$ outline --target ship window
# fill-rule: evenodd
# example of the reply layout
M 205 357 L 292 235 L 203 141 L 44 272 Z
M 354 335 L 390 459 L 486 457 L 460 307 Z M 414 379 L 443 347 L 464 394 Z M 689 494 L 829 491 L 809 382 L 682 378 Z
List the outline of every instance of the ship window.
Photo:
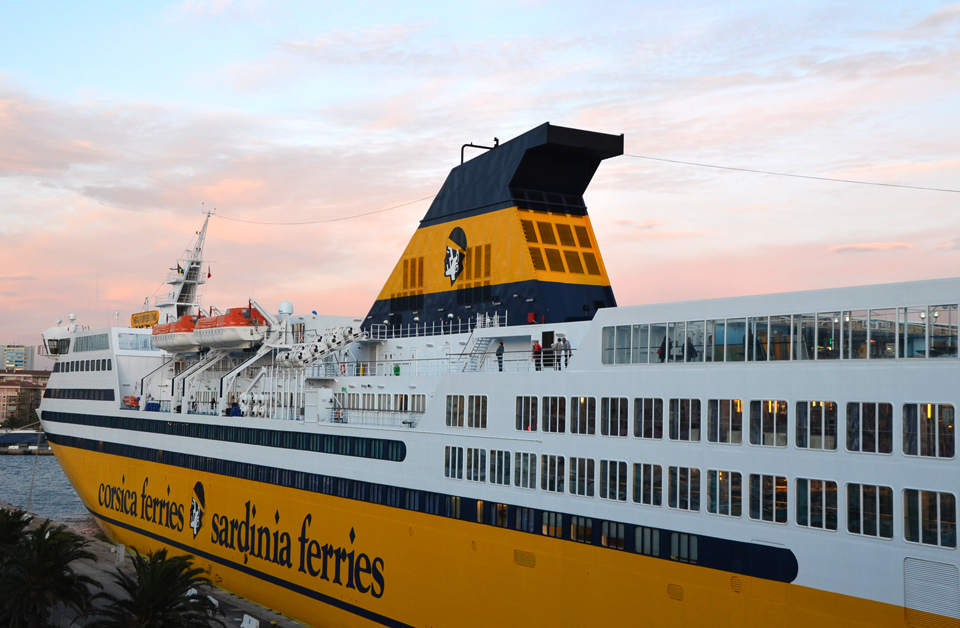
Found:
M 867 359 L 867 341 L 868 313 L 865 309 L 857 311 L 845 311 L 842 315 L 843 343 L 843 359 Z
M 594 497 L 595 469 L 595 460 L 575 457 L 570 457 L 570 461 L 569 490 L 570 494 L 590 497 Z
M 588 232 L 585 226 L 576 225 L 574 228 L 577 238 L 578 243 L 581 248 L 592 248 L 592 247 Z
M 564 457 L 555 455 L 541 455 L 541 490 L 560 493 L 564 493 Z
M 510 452 L 506 451 L 490 450 L 490 483 L 510 486 Z
M 746 319 L 727 319 L 725 325 L 725 330 L 726 362 L 744 362 L 746 355 Z
M 796 521 L 798 525 L 830 530 L 837 530 L 837 486 L 836 482 L 824 480 L 800 478 L 796 480 L 797 488 L 796 506 L 797 504 Z
M 935 358 L 951 357 L 956 358 L 958 354 L 958 307 L 955 303 L 950 305 L 939 305 L 930 307 L 929 331 L 930 347 L 930 357 Z
M 742 477 L 740 472 L 708 470 L 708 513 L 737 517 L 740 517 L 742 508 Z
M 525 488 L 536 489 L 537 455 L 533 453 L 516 453 L 515 457 L 514 486 Z
M 787 401 L 763 400 L 752 400 L 750 408 L 750 443 L 754 445 L 785 447 L 787 443 Z
M 472 395 L 468 397 L 468 427 L 482 429 L 486 429 L 487 425 L 487 396 L 474 396 Z M 461 426 L 462 424 L 462 410 L 461 412 Z M 463 398 L 461 395 L 460 399 L 462 403 Z
M 787 523 L 787 482 L 785 477 L 769 475 L 750 474 L 750 518 L 758 520 L 781 523 Z
M 543 408 L 542 429 L 545 432 L 560 433 L 565 433 L 566 411 L 566 397 L 542 397 Z
M 660 553 L 660 530 L 649 528 L 642 526 L 636 526 L 634 530 L 635 540 L 634 551 L 641 554 L 649 556 L 659 557 Z
M 532 221 L 522 220 L 521 221 L 522 228 L 525 236 L 526 241 L 532 243 L 539 243 L 534 226 Z
M 559 250 L 551 248 L 544 249 L 549 267 L 551 272 L 566 272 L 561 255 Z
M 445 477 L 455 479 L 463 479 L 463 447 L 457 447 L 447 446 L 445 449 Z
M 546 271 L 546 265 L 540 248 L 536 247 L 529 247 L 530 256 L 535 270 L 542 271 Z
M 592 519 L 580 516 L 571 516 L 571 539 L 578 542 L 592 544 Z
M 592 397 L 571 397 L 570 402 L 571 409 L 570 424 L 572 434 L 591 435 L 595 434 L 596 410 L 596 399 Z
M 956 547 L 956 499 L 952 493 L 907 489 L 904 492 L 904 537 L 906 541 L 953 548 Z
M 444 515 L 449 518 L 460 519 L 460 497 L 452 496 L 447 496 L 445 499 L 445 508 Z
M 667 330 L 666 325 L 660 324 L 652 324 L 650 327 L 649 342 L 650 352 L 651 350 L 650 360 L 662 363 L 666 361 L 668 352 L 667 341 Z
M 738 399 L 730 400 L 719 400 L 713 399 L 708 401 L 708 441 L 718 443 L 740 444 L 742 440 L 742 401 Z
M 600 276 L 601 274 L 600 268 L 595 255 L 590 252 L 583 252 L 583 260 L 588 274 Z
M 463 427 L 464 411 L 464 396 L 460 395 L 448 395 L 446 398 L 446 411 L 445 415 L 446 421 L 446 426 L 451 427 Z
M 793 350 L 793 360 L 814 360 L 816 356 L 816 314 L 803 314 L 794 316 L 794 330 L 795 340 Z
M 498 527 L 506 528 L 508 525 L 508 506 L 504 504 L 494 503 L 490 505 L 490 519 L 489 524 Z
M 683 533 L 671 532 L 671 559 L 692 564 L 696 564 L 698 560 L 698 536 Z
M 700 442 L 701 411 L 700 399 L 670 399 L 669 404 L 669 434 L 671 440 L 689 441 Z
M 695 468 L 670 466 L 669 474 L 668 507 L 677 509 L 693 511 L 700 511 L 700 470 Z
M 625 528 L 624 524 L 615 522 L 603 521 L 601 529 L 601 542 L 602 546 L 616 549 L 623 550 L 625 546 Z
M 516 429 L 520 431 L 537 431 L 537 397 L 529 396 L 518 396 L 516 399 Z
M 847 525 L 850 533 L 887 538 L 893 538 L 893 493 L 890 487 L 872 485 L 856 484 L 847 484 Z
M 891 359 L 896 357 L 896 317 L 897 311 L 894 307 L 889 309 L 878 309 L 870 310 L 869 325 L 869 359 Z
M 648 363 L 649 359 L 648 347 L 649 331 L 649 325 L 632 325 L 632 343 L 631 362 L 635 364 L 640 363 Z
M 535 529 L 535 517 L 536 513 L 535 509 L 520 507 L 515 508 L 515 526 L 517 530 L 530 533 L 534 533 Z
M 814 401 L 799 401 L 796 405 L 796 446 L 802 448 L 832 450 L 837 450 L 837 404 L 832 402 Z
M 567 250 L 562 252 L 570 273 L 584 274 L 584 269 L 577 251 Z
M 551 224 L 547 222 L 537 222 L 537 225 L 540 235 L 541 242 L 545 244 L 556 245 L 557 241 L 554 234 L 553 229 Z
M 858 451 L 876 453 L 892 453 L 892 407 L 890 403 L 856 402 L 847 403 L 846 412 L 847 442 L 847 451 Z
M 421 491 L 407 490 L 405 497 L 405 508 L 409 510 L 420 511 L 420 501 Z
M 937 404 L 921 404 L 912 403 L 903 405 L 903 454 L 916 456 L 952 458 L 955 454 L 955 438 L 954 434 L 955 414 L 953 405 Z
M 466 479 L 469 481 L 482 482 L 486 482 L 486 449 L 467 448 L 467 460 L 466 458 L 467 475 Z
M 602 364 L 614 364 L 615 360 L 615 327 L 610 326 L 606 327 L 603 327 L 601 333 L 601 356 Z
M 840 359 L 841 312 L 826 312 L 817 314 L 817 331 L 816 348 L 817 360 Z
M 61 371 L 60 370 L 61 363 L 58 362 L 53 365 L 53 373 L 57 373 Z
M 615 436 L 626 437 L 628 433 L 628 400 L 625 398 L 601 398 L 601 434 L 607 436 Z
M 568 247 L 575 247 L 576 245 L 574 239 L 572 230 L 570 225 L 556 223 L 557 234 L 561 245 Z
M 630 325 L 621 325 L 616 327 L 616 355 L 615 360 L 616 364 L 629 364 L 631 361 L 631 333 L 632 329 Z
M 627 462 L 616 461 L 600 460 L 600 498 L 621 501 L 627 501 Z
M 562 514 L 553 512 L 542 512 L 542 534 L 548 536 L 559 538 L 562 537 L 563 531 Z
M 748 329 L 747 356 L 747 361 L 767 361 L 769 332 L 769 321 L 767 316 L 753 317 L 748 318 Z
M 913 358 L 927 358 L 927 336 L 926 331 L 927 307 L 910 307 L 900 309 L 899 341 L 900 345 L 900 357 Z
M 782 361 L 790 359 L 792 330 L 790 315 L 770 316 L 770 332 L 768 350 L 768 359 L 772 361 Z
M 634 437 L 650 439 L 662 439 L 663 435 L 663 400 L 652 398 L 636 398 L 634 401 Z
M 112 359 L 108 358 L 107 361 L 107 370 L 110 371 L 112 370 Z

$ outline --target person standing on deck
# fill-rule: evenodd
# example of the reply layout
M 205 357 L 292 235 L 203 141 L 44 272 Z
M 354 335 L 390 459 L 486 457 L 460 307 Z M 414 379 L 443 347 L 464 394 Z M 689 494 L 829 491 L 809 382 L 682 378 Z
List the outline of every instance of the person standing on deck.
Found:
M 502 341 L 500 341 L 498 347 L 495 352 L 497 357 L 499 372 L 503 372 L 503 356 L 505 349 Z
M 562 364 L 562 351 L 563 347 L 562 340 L 558 335 L 551 347 L 552 351 L 551 360 L 553 363 L 555 370 L 561 370 Z
M 542 346 L 540 345 L 539 341 L 535 340 L 533 342 L 533 357 L 536 371 L 540 371 L 541 369 Z
M 563 346 L 564 362 L 564 367 L 569 369 L 569 360 L 572 355 L 572 348 L 570 343 L 568 339 L 564 336 L 562 339 Z

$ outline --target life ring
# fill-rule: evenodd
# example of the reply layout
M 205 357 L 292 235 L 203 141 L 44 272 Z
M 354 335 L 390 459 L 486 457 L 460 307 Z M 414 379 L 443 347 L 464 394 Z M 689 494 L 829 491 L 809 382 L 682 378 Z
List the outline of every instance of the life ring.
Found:
M 347 371 L 346 364 L 347 363 L 341 363 L 340 366 L 340 374 L 345 375 Z

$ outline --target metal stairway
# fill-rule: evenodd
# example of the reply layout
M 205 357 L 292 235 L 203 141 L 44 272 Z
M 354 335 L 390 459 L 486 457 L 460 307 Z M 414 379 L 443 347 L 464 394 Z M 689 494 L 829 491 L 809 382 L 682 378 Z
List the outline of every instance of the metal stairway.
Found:
M 478 337 L 474 343 L 470 353 L 463 367 L 463 372 L 476 372 L 480 371 L 493 338 L 489 337 Z

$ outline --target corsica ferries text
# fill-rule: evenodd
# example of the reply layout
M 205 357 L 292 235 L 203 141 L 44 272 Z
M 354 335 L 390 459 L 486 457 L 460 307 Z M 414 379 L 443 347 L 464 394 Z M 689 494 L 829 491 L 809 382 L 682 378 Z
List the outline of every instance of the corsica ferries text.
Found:
M 149 478 L 145 478 L 140 493 L 118 486 L 101 483 L 98 492 L 98 502 L 100 506 L 118 512 L 179 532 L 184 530 L 184 505 L 166 498 L 153 496 L 148 493 Z M 124 477 L 121 484 L 126 483 Z M 169 487 L 167 491 L 169 497 Z
M 323 580 L 379 598 L 384 594 L 384 560 L 379 557 L 370 558 L 367 554 L 321 542 L 308 536 L 313 519 L 311 514 L 305 515 L 297 541 L 298 549 L 296 556 L 292 555 L 291 533 L 281 531 L 256 522 L 257 508 L 249 501 L 245 505 L 245 514 L 243 518 L 231 518 L 215 513 L 211 516 L 211 541 L 217 545 L 244 553 L 244 564 L 250 557 L 292 569 L 296 558 L 298 571 Z M 356 538 L 355 531 L 351 528 L 349 538 L 352 546 Z M 273 517 L 275 525 L 279 526 L 280 516 L 278 510 Z

